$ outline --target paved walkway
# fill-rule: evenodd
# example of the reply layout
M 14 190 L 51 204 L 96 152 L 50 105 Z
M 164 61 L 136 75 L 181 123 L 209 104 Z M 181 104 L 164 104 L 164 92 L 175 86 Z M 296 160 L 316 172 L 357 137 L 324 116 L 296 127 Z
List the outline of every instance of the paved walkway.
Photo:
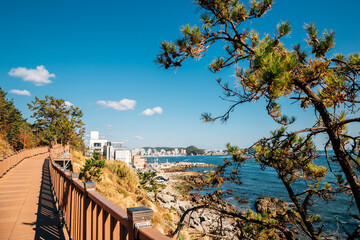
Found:
M 50 178 L 48 162 L 48 154 L 44 154 L 32 158 L 26 159 L 13 169 L 12 169 L 0 179 L 0 239 L 65 239 L 56 209 L 51 190 Z

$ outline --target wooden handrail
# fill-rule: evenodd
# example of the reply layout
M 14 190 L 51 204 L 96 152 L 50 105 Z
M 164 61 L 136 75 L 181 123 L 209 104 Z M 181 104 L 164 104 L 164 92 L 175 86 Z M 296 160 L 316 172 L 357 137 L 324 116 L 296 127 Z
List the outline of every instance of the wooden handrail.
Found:
M 10 155 L 5 156 L 4 158 L 0 159 L 0 177 L 1 177 L 5 174 L 11 169 L 15 167 L 18 164 L 25 159 L 49 152 L 49 147 L 37 147 L 39 148 L 34 148 L 24 149 Z
M 137 239 L 142 240 L 168 240 L 171 239 L 150 226 L 150 222 L 145 222 L 145 228 L 141 228 L 137 224 L 143 221 L 134 222 L 129 214 L 129 208 L 127 212 L 100 194 L 96 192 L 94 184 L 84 183 L 78 180 L 78 174 L 67 172 L 55 163 L 56 157 L 71 149 L 67 147 L 58 147 L 55 149 L 50 149 L 50 159 L 49 163 L 51 180 L 56 201 L 63 221 L 68 231 L 71 238 L 75 240 L 82 239 L 89 239 L 133 240 Z M 144 219 L 150 221 L 151 219 Z

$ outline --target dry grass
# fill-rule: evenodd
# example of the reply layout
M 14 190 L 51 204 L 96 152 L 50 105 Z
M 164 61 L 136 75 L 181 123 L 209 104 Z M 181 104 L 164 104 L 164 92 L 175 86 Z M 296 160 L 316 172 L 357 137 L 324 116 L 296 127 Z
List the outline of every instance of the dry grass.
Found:
M 103 172 L 101 181 L 97 183 L 96 190 L 102 195 L 119 206 L 124 209 L 131 207 L 146 206 L 154 210 L 153 220 L 152 224 L 156 229 L 165 234 L 170 234 L 174 229 L 179 219 L 177 215 L 176 211 L 162 208 L 159 204 L 152 201 L 144 189 L 140 188 L 139 179 L 137 175 L 126 163 L 119 161 L 106 161 L 106 165 L 102 172 Z M 80 152 L 73 151 L 73 172 L 80 173 L 80 167 L 85 164 L 85 159 Z
M 3 139 L 3 136 L 4 135 L 0 134 L 0 158 L 1 158 L 6 155 L 7 152 L 7 155 L 14 153 L 14 152 L 11 146 L 9 145 L 11 144 L 7 144 L 6 140 Z
M 79 151 L 73 150 L 72 153 L 72 164 L 73 172 L 76 173 L 80 173 L 80 167 L 82 167 L 85 163 L 85 158 L 81 152 Z

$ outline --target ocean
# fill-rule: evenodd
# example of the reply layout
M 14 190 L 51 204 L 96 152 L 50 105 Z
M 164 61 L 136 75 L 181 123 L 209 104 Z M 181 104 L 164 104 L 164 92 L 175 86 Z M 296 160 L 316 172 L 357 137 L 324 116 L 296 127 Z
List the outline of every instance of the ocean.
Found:
M 250 209 L 255 211 L 254 206 L 255 199 L 261 196 L 276 197 L 288 203 L 292 203 L 283 184 L 277 176 L 277 173 L 272 169 L 266 168 L 263 172 L 260 168 L 260 165 L 252 160 L 249 160 L 244 166 L 241 171 L 241 185 L 229 182 L 226 182 L 221 186 L 217 188 L 212 188 L 211 191 L 218 189 L 223 190 L 231 189 L 233 194 L 225 197 L 224 200 L 236 207 L 239 211 Z M 334 200 L 327 202 L 320 199 L 316 201 L 314 206 L 309 208 L 311 213 L 320 215 L 322 219 L 321 224 L 325 225 L 325 233 L 330 233 L 338 231 L 337 237 L 341 238 L 345 237 L 344 228 L 349 232 L 353 231 L 360 222 L 349 216 L 352 214 L 357 215 L 357 210 L 352 199 L 344 194 L 336 194 Z M 231 155 L 216 155 L 214 156 L 197 156 L 159 157 L 159 162 L 197 162 L 210 163 L 216 165 L 221 164 L 225 158 L 231 159 Z M 314 163 L 318 165 L 327 166 L 327 162 L 324 153 L 320 152 L 320 156 Z M 299 182 L 293 185 L 296 190 L 300 191 L 305 188 L 305 183 Z M 334 175 L 329 172 L 326 177 L 325 182 L 337 181 Z M 195 168 L 188 170 L 200 172 L 212 170 L 210 168 Z M 238 196 L 249 201 L 248 203 L 239 203 L 236 199 Z M 335 171 L 339 169 L 338 165 L 332 164 L 332 167 Z M 205 194 L 210 191 L 200 191 L 199 194 Z M 152 162 L 155 158 L 148 158 L 148 162 Z

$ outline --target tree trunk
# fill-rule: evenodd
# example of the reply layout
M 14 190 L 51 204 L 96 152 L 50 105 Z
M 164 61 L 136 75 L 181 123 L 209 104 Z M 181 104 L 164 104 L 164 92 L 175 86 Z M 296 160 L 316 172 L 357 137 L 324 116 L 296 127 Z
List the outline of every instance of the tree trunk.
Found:
M 300 215 L 301 221 L 300 225 L 303 230 L 311 239 L 316 240 L 320 240 L 322 239 L 315 230 L 311 222 L 308 221 L 308 216 L 306 211 L 302 206 L 296 197 L 289 182 L 287 181 L 285 177 L 280 174 L 278 174 L 279 178 L 281 179 L 285 186 L 288 192 L 289 196 L 295 205 L 297 210 Z
M 344 146 L 341 141 L 338 131 L 338 127 L 335 122 L 331 119 L 330 114 L 321 100 L 312 90 L 306 83 L 301 82 L 297 82 L 297 86 L 306 93 L 305 94 L 309 97 L 315 108 L 319 113 L 322 119 L 327 130 L 326 130 L 333 148 L 334 152 L 350 186 L 352 192 L 358 209 L 360 215 L 360 184 L 359 179 L 352 166 L 349 157 L 348 157 Z

